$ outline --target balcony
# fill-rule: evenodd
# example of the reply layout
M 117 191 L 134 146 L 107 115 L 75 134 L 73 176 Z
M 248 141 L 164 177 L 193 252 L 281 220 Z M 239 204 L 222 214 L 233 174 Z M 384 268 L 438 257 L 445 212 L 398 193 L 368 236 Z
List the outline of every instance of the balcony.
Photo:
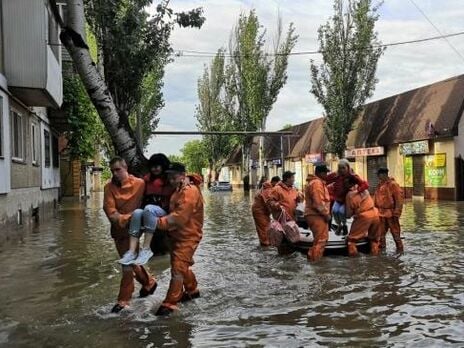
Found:
M 2 17 L 3 25 L 5 74 L 10 92 L 28 106 L 37 106 L 57 108 L 61 105 L 63 96 L 62 85 L 61 60 L 61 54 L 58 39 L 58 28 L 44 0 L 16 0 L 14 1 L 2 1 Z

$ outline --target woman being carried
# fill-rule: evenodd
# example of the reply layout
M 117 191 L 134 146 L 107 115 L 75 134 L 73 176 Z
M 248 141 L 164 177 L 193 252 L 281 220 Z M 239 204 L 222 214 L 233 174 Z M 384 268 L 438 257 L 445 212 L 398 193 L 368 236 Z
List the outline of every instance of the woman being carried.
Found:
M 170 198 L 174 191 L 174 188 L 170 187 L 166 177 L 165 172 L 170 163 L 168 158 L 163 154 L 155 154 L 150 157 L 149 161 L 150 173 L 144 177 L 145 185 L 145 192 L 143 204 L 144 208 L 135 210 L 131 219 L 129 228 L 130 240 L 130 248 L 118 262 L 124 265 L 134 264 L 141 265 L 145 264 L 153 255 L 150 245 L 157 226 L 159 217 L 167 215 L 169 207 Z M 145 236 L 143 246 L 137 254 L 139 240 L 142 234 L 142 223 Z
M 345 206 L 345 201 L 348 191 L 345 186 L 345 178 L 353 177 L 357 185 L 358 192 L 362 192 L 368 190 L 369 186 L 368 182 L 362 179 L 357 175 L 353 171 L 350 167 L 350 162 L 346 159 L 341 159 L 338 164 L 338 171 L 335 173 L 331 173 L 327 175 L 326 182 L 327 186 L 333 184 L 333 188 L 334 202 L 332 210 L 332 215 L 338 225 L 337 234 L 340 234 L 343 229 L 346 235 L 348 233 L 346 225 Z

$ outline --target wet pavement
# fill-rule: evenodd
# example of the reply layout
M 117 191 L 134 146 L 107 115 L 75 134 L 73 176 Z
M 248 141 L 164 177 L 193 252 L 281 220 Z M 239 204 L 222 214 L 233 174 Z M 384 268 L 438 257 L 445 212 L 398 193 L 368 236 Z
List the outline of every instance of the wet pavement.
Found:
M 334 257 L 326 258 L 315 265 L 308 264 L 305 255 L 297 253 L 284 257 L 277 256 L 274 250 L 263 250 L 258 247 L 250 211 L 251 199 L 241 192 L 205 194 L 206 208 L 205 236 L 197 253 L 195 269 L 202 290 L 202 298 L 181 307 L 181 312 L 168 319 L 155 317 L 154 312 L 165 294 L 169 280 L 169 259 L 165 256 L 150 260 L 150 269 L 159 278 L 160 286 L 154 296 L 144 299 L 134 299 L 131 309 L 118 316 L 109 313 L 118 290 L 120 273 L 106 218 L 101 209 L 101 196 L 96 196 L 84 204 L 64 202 L 57 217 L 15 239 L 0 245 L 0 346 L 9 347 L 225 347 L 266 346 L 285 347 L 318 346 L 341 347 L 464 347 L 464 203 L 427 203 L 416 201 L 407 203 L 402 220 L 404 230 L 406 254 L 400 257 L 394 256 L 393 241 L 389 237 L 387 254 L 379 257 L 362 256 L 358 258 Z

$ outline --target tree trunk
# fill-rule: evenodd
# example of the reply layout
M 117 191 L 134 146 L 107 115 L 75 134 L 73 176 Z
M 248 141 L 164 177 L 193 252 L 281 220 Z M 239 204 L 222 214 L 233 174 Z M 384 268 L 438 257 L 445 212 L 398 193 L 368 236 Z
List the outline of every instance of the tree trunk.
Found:
M 111 138 L 117 154 L 126 160 L 129 167 L 130 172 L 139 175 L 143 174 L 146 170 L 146 165 L 147 161 L 141 149 L 136 142 L 135 135 L 126 118 L 122 118 L 118 113 L 112 97 L 103 78 L 99 73 L 95 64 L 92 59 L 87 45 L 85 42 L 84 11 L 83 0 L 70 0 L 68 3 L 68 21 L 64 27 L 62 24 L 62 31 L 60 35 L 60 39 L 68 51 L 91 100 L 95 107 L 103 123 Z M 56 7 L 56 1 L 50 1 L 51 5 Z

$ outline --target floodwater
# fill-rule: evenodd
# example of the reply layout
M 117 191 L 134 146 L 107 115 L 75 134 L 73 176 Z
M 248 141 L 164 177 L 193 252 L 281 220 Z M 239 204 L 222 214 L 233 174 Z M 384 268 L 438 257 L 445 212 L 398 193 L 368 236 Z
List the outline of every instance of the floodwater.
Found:
M 155 295 L 145 299 L 134 299 L 131 309 L 119 315 L 108 314 L 114 302 L 119 283 L 120 271 L 115 261 L 117 256 L 108 231 L 108 224 L 101 208 L 101 196 L 97 196 L 83 204 L 63 203 L 57 217 L 18 238 L 0 245 L 0 347 L 237 347 L 260 346 L 283 347 L 319 346 L 340 347 L 464 347 L 464 204 L 411 202 L 407 204 L 402 221 L 404 230 L 406 254 L 400 257 L 394 256 L 393 243 L 390 236 L 387 254 L 379 257 L 362 256 L 354 259 L 343 257 L 329 257 L 314 265 L 308 264 L 305 255 L 297 253 L 284 257 L 277 256 L 274 250 L 263 250 L 258 247 L 252 220 L 249 214 L 251 199 L 241 192 L 205 194 L 206 206 L 205 236 L 197 253 L 195 269 L 201 286 L 202 298 L 181 307 L 181 311 L 170 318 L 156 318 L 153 313 L 165 294 L 169 280 L 169 260 L 165 256 L 152 259 L 149 268 L 159 278 L 160 286 Z

